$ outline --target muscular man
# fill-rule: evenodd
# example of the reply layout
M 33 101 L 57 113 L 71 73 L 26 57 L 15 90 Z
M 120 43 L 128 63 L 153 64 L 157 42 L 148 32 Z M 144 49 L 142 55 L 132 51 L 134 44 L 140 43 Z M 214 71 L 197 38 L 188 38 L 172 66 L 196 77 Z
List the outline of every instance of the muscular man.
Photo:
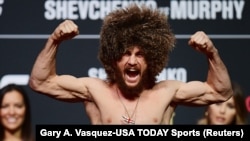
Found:
M 32 89 L 38 92 L 59 100 L 74 102 L 83 102 L 85 106 L 87 114 L 92 124 L 170 124 L 170 120 L 175 109 L 178 104 L 197 106 L 205 105 L 228 100 L 232 94 L 231 84 L 227 69 L 221 59 L 217 50 L 207 35 L 203 32 L 199 31 L 192 35 L 189 41 L 189 45 L 207 56 L 209 68 L 206 81 L 191 81 L 187 83 L 175 80 L 166 80 L 159 82 L 156 81 L 156 77 L 162 70 L 167 65 L 169 54 L 175 45 L 175 38 L 167 21 L 167 16 L 155 9 L 151 9 L 144 6 L 131 5 L 125 8 L 115 10 L 107 15 L 103 22 L 100 35 L 100 47 L 98 56 L 106 71 L 107 75 L 107 80 L 95 78 L 85 77 L 77 78 L 71 75 L 58 75 L 56 72 L 56 54 L 61 42 L 65 40 L 74 38 L 79 33 L 77 25 L 72 21 L 66 20 L 59 25 L 50 36 L 44 48 L 39 54 L 32 71 L 29 84 Z

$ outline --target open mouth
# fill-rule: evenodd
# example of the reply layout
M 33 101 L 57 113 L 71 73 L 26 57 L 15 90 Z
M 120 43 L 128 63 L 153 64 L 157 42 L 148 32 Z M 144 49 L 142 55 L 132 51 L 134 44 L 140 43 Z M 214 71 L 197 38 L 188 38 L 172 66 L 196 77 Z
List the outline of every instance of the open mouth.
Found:
M 131 82 L 135 82 L 139 76 L 140 72 L 138 69 L 134 68 L 129 68 L 125 70 L 127 81 Z
M 225 118 L 221 117 L 216 117 L 216 121 L 221 123 L 225 122 Z
M 8 117 L 10 118 L 7 118 L 8 123 L 14 123 L 18 120 L 17 119 L 13 117 Z

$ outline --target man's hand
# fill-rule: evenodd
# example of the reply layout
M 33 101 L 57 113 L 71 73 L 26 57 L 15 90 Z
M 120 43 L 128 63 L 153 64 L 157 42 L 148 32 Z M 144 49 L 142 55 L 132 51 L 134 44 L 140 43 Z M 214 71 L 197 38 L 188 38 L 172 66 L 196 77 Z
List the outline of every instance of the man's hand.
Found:
M 60 42 L 64 40 L 72 39 L 73 38 L 77 35 L 79 34 L 78 26 L 72 21 L 70 20 L 65 20 L 65 21 L 58 25 L 58 26 L 54 31 L 51 36 L 51 37 L 54 41 L 58 41 Z
M 208 36 L 202 31 L 197 31 L 196 33 L 192 35 L 188 43 L 188 44 L 196 50 L 208 55 L 212 53 L 216 50 L 212 42 Z

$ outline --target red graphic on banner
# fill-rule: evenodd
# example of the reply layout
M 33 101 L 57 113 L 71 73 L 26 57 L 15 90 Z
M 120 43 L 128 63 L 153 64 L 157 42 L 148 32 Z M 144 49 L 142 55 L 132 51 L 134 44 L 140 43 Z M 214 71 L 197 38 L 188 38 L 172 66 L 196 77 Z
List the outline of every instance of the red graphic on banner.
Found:
M 248 112 L 250 112 L 250 96 L 247 96 L 245 101 Z

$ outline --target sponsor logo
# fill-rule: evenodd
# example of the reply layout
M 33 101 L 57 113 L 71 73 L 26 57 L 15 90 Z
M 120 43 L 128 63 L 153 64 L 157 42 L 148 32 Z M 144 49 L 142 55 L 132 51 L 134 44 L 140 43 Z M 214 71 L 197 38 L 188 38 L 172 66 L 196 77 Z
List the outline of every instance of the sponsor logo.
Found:
M 11 83 L 17 84 L 20 85 L 28 85 L 29 77 L 29 75 L 27 74 L 8 74 L 4 75 L 1 79 L 0 84 L 0 88 L 1 88 Z

